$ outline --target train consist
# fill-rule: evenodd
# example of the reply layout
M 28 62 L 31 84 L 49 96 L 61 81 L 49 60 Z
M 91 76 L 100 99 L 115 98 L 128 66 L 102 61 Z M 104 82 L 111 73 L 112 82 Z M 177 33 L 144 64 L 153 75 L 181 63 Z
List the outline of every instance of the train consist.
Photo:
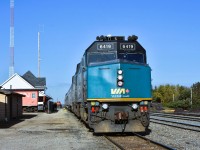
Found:
M 86 49 L 80 63 L 78 63 L 75 74 L 72 78 L 72 84 L 65 96 L 65 105 L 91 128 L 93 129 L 95 133 L 120 132 L 145 132 L 149 125 L 149 109 L 152 98 L 151 97 L 151 67 L 147 64 L 146 51 L 137 41 L 138 37 L 133 35 L 126 40 L 124 36 L 98 36 L 94 42 Z

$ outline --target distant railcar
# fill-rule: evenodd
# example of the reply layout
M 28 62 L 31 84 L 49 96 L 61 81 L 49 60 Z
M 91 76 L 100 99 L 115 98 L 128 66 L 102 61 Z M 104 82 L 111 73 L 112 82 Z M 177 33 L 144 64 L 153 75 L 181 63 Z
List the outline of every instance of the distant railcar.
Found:
M 149 125 L 149 109 L 152 98 L 151 91 L 151 69 L 146 60 L 146 50 L 137 42 L 137 36 L 129 36 L 127 40 L 122 36 L 99 36 L 86 50 L 81 61 L 77 66 L 75 75 L 72 78 L 72 84 L 65 96 L 65 105 L 91 128 L 93 129 L 95 133 L 118 132 L 145 132 Z

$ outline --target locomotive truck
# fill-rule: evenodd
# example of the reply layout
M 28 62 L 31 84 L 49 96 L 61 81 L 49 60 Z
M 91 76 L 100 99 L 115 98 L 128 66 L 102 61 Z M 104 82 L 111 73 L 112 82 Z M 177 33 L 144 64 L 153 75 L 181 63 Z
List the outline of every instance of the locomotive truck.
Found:
M 71 86 L 65 96 L 65 105 L 92 129 L 93 129 L 94 133 L 129 132 L 145 132 L 148 128 L 150 120 L 149 119 L 149 109 L 152 98 L 151 89 L 151 69 L 147 62 L 146 50 L 137 41 L 138 37 L 134 35 L 131 35 L 126 40 L 124 36 L 97 36 L 96 40 L 86 49 L 80 63 L 77 64 L 76 71 L 73 77 Z

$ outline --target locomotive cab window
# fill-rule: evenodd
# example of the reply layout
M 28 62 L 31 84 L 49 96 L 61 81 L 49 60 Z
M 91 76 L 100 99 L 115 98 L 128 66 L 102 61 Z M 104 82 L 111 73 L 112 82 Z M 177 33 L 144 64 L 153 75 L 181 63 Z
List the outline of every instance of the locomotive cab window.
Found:
M 139 53 L 119 53 L 118 55 L 118 59 L 121 59 L 129 61 L 141 63 L 145 63 L 144 59 L 144 55 Z
M 103 52 L 99 53 L 95 52 L 96 53 L 89 53 L 88 58 L 88 64 L 93 63 L 104 62 L 114 60 L 116 59 L 116 53 L 112 52 L 113 53 L 109 52 L 107 52 L 101 53 Z

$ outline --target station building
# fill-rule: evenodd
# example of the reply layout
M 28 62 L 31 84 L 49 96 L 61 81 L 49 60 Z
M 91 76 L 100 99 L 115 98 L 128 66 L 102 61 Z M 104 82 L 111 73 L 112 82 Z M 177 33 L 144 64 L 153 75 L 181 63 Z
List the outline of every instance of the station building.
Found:
M 11 90 L 19 94 L 25 95 L 26 96 L 22 98 L 22 105 L 23 111 L 31 111 L 31 112 L 40 110 L 43 111 L 45 110 L 45 105 L 48 103 L 46 102 L 52 98 L 45 94 L 46 88 L 47 90 L 46 83 L 46 78 L 38 78 L 33 75 L 32 72 L 28 71 L 22 76 L 20 76 L 20 75 L 16 73 L 7 80 L 2 84 L 1 83 L 2 89 L 4 89 Z

